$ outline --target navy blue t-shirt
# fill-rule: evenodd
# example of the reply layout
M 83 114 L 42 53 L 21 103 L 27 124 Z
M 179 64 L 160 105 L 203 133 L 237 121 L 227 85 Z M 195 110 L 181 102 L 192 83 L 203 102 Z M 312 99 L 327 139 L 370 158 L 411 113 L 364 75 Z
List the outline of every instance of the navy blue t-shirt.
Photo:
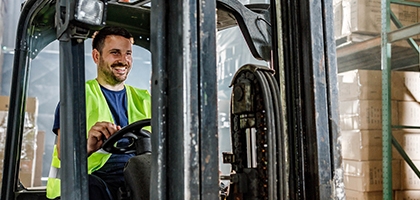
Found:
M 112 91 L 100 86 L 103 93 L 106 99 L 116 125 L 120 125 L 122 127 L 128 125 L 127 102 L 126 88 L 120 91 Z M 134 153 L 130 154 L 112 154 L 106 164 L 99 170 L 106 173 L 122 173 L 123 168 L 128 159 L 135 155 Z M 60 104 L 58 104 L 55 113 L 55 117 L 53 127 L 53 132 L 57 134 L 57 129 L 61 128 L 60 127 L 60 113 L 59 115 L 60 108 Z M 119 141 L 117 145 L 119 146 L 126 145 L 131 142 L 126 138 Z
M 128 125 L 127 108 L 126 89 L 124 88 L 123 90 L 119 91 L 112 91 L 100 86 L 101 89 L 106 99 L 111 112 L 114 119 L 114 123 L 123 127 L 127 125 Z M 60 117 L 59 113 L 60 109 L 60 105 L 58 102 L 58 104 L 55 111 L 55 117 L 53 127 L 53 132 L 57 134 L 57 129 L 61 128 L 60 127 Z

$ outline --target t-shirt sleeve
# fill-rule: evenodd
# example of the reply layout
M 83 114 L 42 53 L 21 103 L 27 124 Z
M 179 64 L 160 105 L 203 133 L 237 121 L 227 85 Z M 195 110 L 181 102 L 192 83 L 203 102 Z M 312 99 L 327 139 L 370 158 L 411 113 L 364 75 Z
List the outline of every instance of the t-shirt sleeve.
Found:
M 60 103 L 58 103 L 55 111 L 54 120 L 52 131 L 56 134 L 57 134 L 57 132 L 60 127 Z

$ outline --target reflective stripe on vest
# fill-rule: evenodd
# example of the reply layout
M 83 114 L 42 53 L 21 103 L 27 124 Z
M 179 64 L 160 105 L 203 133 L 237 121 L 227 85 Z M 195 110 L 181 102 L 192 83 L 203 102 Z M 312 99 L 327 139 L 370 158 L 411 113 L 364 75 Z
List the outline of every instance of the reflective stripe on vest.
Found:
M 86 115 L 87 133 L 94 124 L 99 121 L 104 121 L 113 122 L 113 118 L 105 98 L 97 81 L 95 80 L 86 81 Z M 149 91 L 135 88 L 129 85 L 125 85 L 128 103 L 127 104 L 128 122 L 130 124 L 136 121 L 147 118 L 151 118 L 151 103 Z M 111 155 L 103 151 L 98 151 L 91 154 L 88 158 L 88 175 L 101 168 L 107 161 Z M 54 177 L 49 177 L 47 184 L 47 198 L 53 199 L 60 196 L 60 180 L 58 176 Z M 55 172 L 59 173 L 60 163 L 57 152 L 56 147 L 54 147 L 53 158 L 51 165 L 50 174 L 51 176 Z M 147 128 L 150 132 L 150 127 Z

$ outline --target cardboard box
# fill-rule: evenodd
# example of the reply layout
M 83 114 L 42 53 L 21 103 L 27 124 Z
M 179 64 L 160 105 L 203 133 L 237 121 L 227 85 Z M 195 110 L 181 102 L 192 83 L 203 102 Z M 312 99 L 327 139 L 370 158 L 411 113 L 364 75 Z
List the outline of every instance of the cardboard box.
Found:
M 420 190 L 420 179 L 414 172 L 412 168 L 403 160 L 401 162 L 401 189 L 404 190 Z M 420 161 L 417 161 L 413 160 L 414 165 L 420 170 Z
M 347 131 L 342 131 L 339 138 L 341 145 L 342 149 L 341 153 L 343 159 L 350 160 L 365 161 L 382 160 L 382 130 L 349 130 Z M 401 143 L 403 135 L 401 131 L 394 131 L 393 134 L 396 139 Z M 394 147 L 392 149 L 393 159 L 399 159 L 401 158 L 399 154 Z
M 395 200 L 416 200 L 420 199 L 420 190 L 396 190 L 395 193 Z
M 34 164 L 35 163 L 33 179 L 32 187 L 38 187 L 43 185 L 42 182 L 42 174 L 43 160 L 44 148 L 44 144 L 45 132 L 43 131 L 38 131 L 37 136 L 36 153 L 35 160 Z
M 343 18 L 342 21 L 343 25 L 352 26 L 347 29 L 351 32 L 356 32 L 368 34 L 381 34 L 381 0 L 342 0 L 343 9 L 343 13 L 350 12 L 349 18 Z M 419 22 L 418 8 L 414 6 L 409 6 L 397 4 L 391 4 L 391 9 L 403 26 L 408 26 L 413 24 Z M 392 28 L 396 28 L 391 21 Z
M 354 100 L 352 101 L 343 101 L 339 102 L 340 122 L 340 126 L 341 130 L 371 129 L 382 129 L 382 100 Z M 391 115 L 392 124 L 398 124 L 398 117 L 397 102 L 392 100 L 391 105 Z
M 346 200 L 382 200 L 383 198 L 383 193 L 382 191 L 368 192 L 364 192 L 352 190 L 347 189 L 345 190 L 346 196 Z
M 344 160 L 342 161 L 344 175 L 343 178 L 345 189 L 353 190 L 362 192 L 375 191 L 382 191 L 383 187 L 383 179 L 382 172 L 383 174 L 382 165 L 382 161 L 360 161 Z M 400 189 L 400 160 L 392 160 L 392 177 L 393 189 Z
M 359 34 L 369 36 L 377 36 L 381 34 L 381 0 L 344 0 L 342 1 L 333 1 L 335 34 L 336 39 L 342 38 L 346 36 L 350 36 L 354 34 Z M 390 4 L 391 10 L 403 26 L 404 27 L 420 22 L 419 7 L 396 4 Z M 391 44 L 393 45 L 404 46 L 408 47 L 408 43 L 405 41 L 398 41 Z M 399 29 L 390 21 L 390 31 Z M 349 42 L 361 42 L 359 41 L 353 40 L 354 37 L 348 37 Z M 419 36 L 414 36 L 413 39 L 419 39 Z M 363 37 L 355 37 L 358 39 L 363 39 Z M 364 37 L 365 39 L 369 39 L 369 37 Z
M 391 89 L 396 91 L 400 91 L 401 92 L 394 96 L 395 101 L 396 100 L 403 101 L 413 101 L 420 102 L 420 72 L 398 71 L 393 72 L 393 77 L 395 77 L 395 80 L 393 80 L 392 88 Z
M 333 3 L 334 21 L 334 27 L 336 43 L 337 46 L 345 45 L 350 43 L 361 42 L 366 40 L 371 39 L 376 35 L 378 34 L 365 34 L 358 32 L 352 32 L 351 27 L 351 5 L 350 1 L 344 1 L 340 0 L 338 1 L 334 1 Z
M 347 30 L 352 33 L 375 34 L 379 34 L 381 31 L 381 0 L 343 0 L 342 5 L 343 3 L 343 34 L 348 34 Z M 349 16 L 344 13 L 349 13 Z
M 420 102 L 400 101 L 398 103 L 399 123 L 398 122 L 399 125 L 408 126 L 420 126 Z
M 420 20 L 418 12 L 418 7 L 413 6 L 403 5 L 391 3 L 390 6 L 391 10 L 397 18 L 399 22 L 403 25 L 403 27 L 412 25 L 418 23 Z M 392 30 L 396 30 L 398 29 L 391 20 L 390 24 L 391 26 L 391 32 Z M 417 37 L 413 37 L 416 39 L 417 39 Z
M 355 100 L 382 100 L 382 70 L 352 70 L 338 74 L 339 98 L 340 101 Z M 405 87 L 404 81 L 405 73 L 403 72 L 396 72 L 392 71 L 391 74 L 391 81 L 390 85 L 391 99 L 393 100 L 397 100 L 410 99 L 408 98 L 404 98 L 404 93 L 408 93 Z M 408 81 L 410 86 L 415 84 L 412 79 L 414 75 L 407 73 L 410 78 Z M 412 86 L 410 89 L 414 89 Z
M 390 3 L 391 10 L 395 15 L 398 20 L 402 25 L 402 27 L 406 27 L 417 23 L 420 22 L 420 19 L 419 8 L 415 6 L 411 6 L 405 5 L 396 4 Z M 411 48 L 410 44 L 405 40 L 401 40 L 399 41 L 393 42 L 392 45 L 395 46 Z M 419 45 L 420 43 L 419 41 L 420 37 L 419 35 L 415 35 L 410 37 Z M 391 20 L 390 26 L 391 24 L 391 31 L 395 30 L 399 30 L 398 29 Z
M 407 155 L 413 160 L 420 160 L 420 130 L 415 130 L 418 132 L 403 132 L 401 140 L 399 142 L 401 146 Z
M 36 123 L 36 119 L 38 115 L 38 101 L 36 97 L 28 97 L 26 103 L 26 113 L 31 121 L 35 123 Z M 9 107 L 9 97 L 7 96 L 0 96 L 0 111 L 8 111 Z M 0 116 L 4 117 L 4 114 L 7 114 L 7 112 L 3 112 Z
M 380 70 L 353 70 L 348 72 L 338 73 L 339 99 L 340 101 L 353 100 L 365 100 L 369 99 L 372 100 L 378 100 L 382 99 L 382 81 L 381 83 L 382 74 Z
M 333 5 L 334 21 L 334 34 L 336 39 L 340 37 L 342 34 L 341 30 L 342 28 L 342 22 L 343 12 L 342 1 L 333 1 Z
M 21 159 L 20 161 L 19 178 L 22 184 L 26 187 L 30 187 L 32 186 L 34 170 L 34 164 L 33 159 Z

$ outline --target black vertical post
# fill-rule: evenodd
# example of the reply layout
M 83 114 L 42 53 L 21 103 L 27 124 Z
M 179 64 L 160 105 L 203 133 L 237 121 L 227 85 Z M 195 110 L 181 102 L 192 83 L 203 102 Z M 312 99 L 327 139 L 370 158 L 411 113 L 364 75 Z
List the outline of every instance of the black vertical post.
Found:
M 288 19 L 284 17 L 280 8 L 280 1 L 276 0 L 270 0 L 270 15 L 272 36 L 271 41 L 272 48 L 271 55 L 271 66 L 275 71 L 274 77 L 279 85 L 279 93 L 277 99 L 279 100 L 278 105 L 280 105 L 280 112 L 278 117 L 281 124 L 279 127 L 279 131 L 277 134 L 277 145 L 279 152 L 277 156 L 278 158 L 278 162 L 282 164 L 277 173 L 279 176 L 279 180 L 277 185 L 278 191 L 278 195 L 280 199 L 289 199 L 290 197 L 289 176 L 290 178 L 290 148 L 288 143 L 289 139 L 288 131 L 289 129 L 287 121 L 287 112 L 285 106 L 281 106 L 286 104 L 285 72 L 284 66 L 285 54 L 283 51 L 283 42 L 284 44 L 283 38 L 282 23 Z
M 200 165 L 201 199 L 211 200 L 214 199 L 218 199 L 218 193 L 219 167 L 218 160 L 219 155 L 218 140 L 218 117 L 217 90 L 216 51 L 216 1 L 212 0 L 208 1 L 204 0 L 199 1 L 198 9 L 200 14 L 198 19 L 199 21 L 198 25 L 197 36 L 199 43 L 198 47 L 199 67 L 199 94 L 200 100 L 199 104 L 200 118 Z
M 157 167 L 152 168 L 152 180 L 158 180 L 152 183 L 152 191 L 151 195 L 159 199 L 217 199 L 218 191 L 218 159 L 217 122 L 216 70 L 215 21 L 215 1 L 179 0 L 172 1 L 166 0 L 156 0 L 152 2 L 151 21 L 151 45 L 153 72 L 152 83 L 152 100 L 153 104 L 152 131 L 152 142 L 154 154 L 152 164 Z
M 13 62 L 14 66 L 12 76 L 11 89 L 9 104 L 8 117 L 4 155 L 1 195 L 0 200 L 8 200 L 16 198 L 15 191 L 17 191 L 18 185 L 18 176 L 20 161 L 24 123 L 26 100 L 28 88 L 29 72 L 30 67 L 29 58 L 31 39 L 28 34 L 29 19 L 31 19 L 34 12 L 33 8 L 36 1 L 28 1 L 22 9 L 18 25 L 16 37 L 15 53 Z
M 167 200 L 167 174 L 166 169 L 173 166 L 167 166 L 168 149 L 167 144 L 167 137 L 168 131 L 173 129 L 168 129 L 167 122 L 168 102 L 169 102 L 167 93 L 168 87 L 168 73 L 166 68 L 168 64 L 167 57 L 168 57 L 167 46 L 168 39 L 167 38 L 167 6 L 165 0 L 152 0 L 151 15 L 151 25 L 150 30 L 151 34 L 151 44 L 150 48 L 152 56 L 152 76 L 151 85 L 152 107 L 152 133 L 151 137 L 152 149 L 152 161 L 151 179 L 152 180 L 150 195 L 156 199 L 163 200 Z
M 15 195 L 14 192 L 17 191 L 18 184 L 18 175 L 19 171 L 23 132 L 25 112 L 26 100 L 29 76 L 29 60 L 28 56 L 29 52 L 27 47 L 29 41 L 26 37 L 25 29 L 19 29 L 18 32 L 23 34 L 24 38 L 19 36 L 23 36 L 18 34 L 17 38 L 21 38 L 23 40 L 18 40 L 16 47 L 14 59 L 14 66 L 12 76 L 11 89 L 9 104 L 8 117 L 6 133 L 6 138 L 4 150 L 4 156 L 2 180 L 2 186 L 0 199 L 3 200 L 15 199 Z
M 333 191 L 331 183 L 333 179 L 334 171 L 338 165 L 337 158 L 339 151 L 335 150 L 338 131 L 338 115 L 337 98 L 335 50 L 333 30 L 332 11 L 332 2 L 328 0 L 320 1 L 276 1 L 281 7 L 282 19 L 285 83 L 287 104 L 289 141 L 291 150 L 291 170 L 289 179 L 290 199 L 331 199 Z
M 302 145 L 300 141 L 302 137 L 301 133 L 302 131 L 302 124 L 298 123 L 302 121 L 301 116 L 302 110 L 299 99 L 301 86 L 299 78 L 300 69 L 298 67 L 302 59 L 299 51 L 300 49 L 300 42 L 298 26 L 294 26 L 295 24 L 299 24 L 298 17 L 297 6 L 295 5 L 295 1 L 281 1 L 277 0 L 276 2 L 280 4 L 281 12 L 283 17 L 281 20 L 284 50 L 283 54 L 285 86 L 287 115 L 288 128 L 288 140 L 290 148 L 290 164 L 289 187 L 290 199 L 305 199 L 304 195 L 303 178 L 303 159 L 301 153 Z
M 66 32 L 60 40 L 60 115 L 61 147 L 60 151 L 61 167 L 60 171 L 61 179 L 61 199 L 66 200 L 83 200 L 88 199 L 87 162 L 86 125 L 85 96 L 84 52 L 84 39 L 70 39 Z

